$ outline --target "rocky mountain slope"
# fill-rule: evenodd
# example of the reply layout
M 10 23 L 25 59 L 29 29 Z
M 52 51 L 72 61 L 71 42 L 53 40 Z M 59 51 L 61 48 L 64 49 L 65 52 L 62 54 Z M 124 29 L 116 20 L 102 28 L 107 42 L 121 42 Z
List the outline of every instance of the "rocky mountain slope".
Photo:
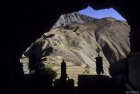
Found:
M 99 19 L 93 18 L 80 14 L 76 12 L 77 13 L 73 13 L 60 16 L 60 18 L 50 31 L 43 34 L 41 38 L 38 39 L 27 49 L 26 54 L 27 58 L 32 52 L 36 55 L 36 59 L 41 57 L 43 61 L 41 63 L 46 64 L 44 65 L 50 66 L 60 74 L 60 65 L 63 59 L 67 64 L 67 72 L 70 78 L 74 78 L 76 81 L 77 79 L 78 74 L 96 74 L 95 57 L 97 57 L 97 53 L 96 50 L 98 46 L 101 49 L 100 56 L 104 57 L 103 58 L 103 63 L 105 74 L 105 75 L 109 75 L 108 69 L 111 63 L 116 63 L 116 61 L 126 57 L 129 54 L 130 50 L 129 37 L 128 37 L 130 29 L 129 25 L 124 21 L 119 21 L 113 18 L 105 18 Z M 32 51 L 33 46 L 37 49 L 33 50 Z M 24 68 L 26 71 L 27 73 L 27 68 Z M 41 47 L 40 45 L 41 42 Z
M 70 24 L 77 23 L 81 23 L 82 24 L 95 21 L 97 20 L 97 18 L 93 18 L 88 16 L 83 15 L 78 12 L 75 12 L 73 13 L 61 15 L 59 19 L 53 27 L 54 28 L 60 28 L 65 27 Z

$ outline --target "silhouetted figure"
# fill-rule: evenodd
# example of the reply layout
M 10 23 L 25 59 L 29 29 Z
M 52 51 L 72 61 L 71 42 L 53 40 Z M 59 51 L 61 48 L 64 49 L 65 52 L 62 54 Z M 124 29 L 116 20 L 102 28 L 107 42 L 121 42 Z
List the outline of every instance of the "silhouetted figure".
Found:
M 63 60 L 61 64 L 61 78 L 59 78 L 63 81 L 66 81 L 67 77 L 66 68 L 66 62 Z
M 98 57 L 94 58 L 96 59 L 96 71 L 99 76 L 102 72 L 103 75 L 104 72 L 103 67 L 102 56 L 101 58 L 99 54 L 100 52 L 100 48 L 98 46 L 96 50 L 98 54 Z
M 63 60 L 61 64 L 61 75 L 60 79 L 55 80 L 54 83 L 55 94 L 73 94 L 74 92 L 74 80 L 69 78 L 67 75 L 66 70 L 66 62 Z

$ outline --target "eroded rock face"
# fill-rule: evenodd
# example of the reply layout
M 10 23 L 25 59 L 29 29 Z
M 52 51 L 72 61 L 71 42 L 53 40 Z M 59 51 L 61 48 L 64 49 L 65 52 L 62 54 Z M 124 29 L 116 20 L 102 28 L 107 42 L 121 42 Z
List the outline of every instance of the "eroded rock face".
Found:
M 60 73 L 60 65 L 63 59 L 67 64 L 67 72 L 70 78 L 74 78 L 76 81 L 77 79 L 78 74 L 96 74 L 95 57 L 97 57 L 97 53 L 96 50 L 97 46 L 101 49 L 100 56 L 104 57 L 103 58 L 103 63 L 105 74 L 105 75 L 109 75 L 108 69 L 110 64 L 115 63 L 116 61 L 126 57 L 129 54 L 130 50 L 129 37 L 128 37 L 130 29 L 129 25 L 125 22 L 123 21 L 119 21 L 113 18 L 109 18 L 97 19 L 85 16 L 78 13 L 71 13 L 73 14 L 62 15 L 58 21 L 54 26 L 49 32 L 43 33 L 45 34 L 32 45 L 34 45 L 38 47 L 34 52 L 37 56 L 41 54 L 41 58 L 44 60 L 40 63 L 42 63 L 46 65 L 51 65 L 53 69 L 57 71 L 59 75 Z M 28 47 L 30 48 L 26 51 L 26 56 L 29 56 L 31 51 L 32 47 Z M 43 42 L 43 45 L 39 48 L 37 44 L 41 43 L 39 42 Z M 52 51 L 48 54 L 49 49 L 48 51 L 47 49 L 51 47 Z
M 84 24 L 85 23 L 92 22 L 97 20 L 97 18 L 94 18 L 80 14 L 79 12 L 75 12 L 73 13 L 61 15 L 59 19 L 53 27 L 54 28 L 60 28 L 65 27 L 70 24 L 79 23 Z

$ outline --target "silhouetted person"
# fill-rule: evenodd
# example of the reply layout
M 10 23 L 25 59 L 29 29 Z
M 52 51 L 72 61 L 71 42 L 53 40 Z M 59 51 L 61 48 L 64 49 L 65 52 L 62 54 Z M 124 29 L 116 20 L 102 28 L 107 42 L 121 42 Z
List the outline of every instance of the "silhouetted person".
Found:
M 67 77 L 66 68 L 66 62 L 63 60 L 61 64 L 61 79 L 62 81 L 66 81 Z
M 96 59 L 96 72 L 99 76 L 102 72 L 103 75 L 104 71 L 103 69 L 103 65 L 102 56 L 101 58 L 99 54 L 100 52 L 100 48 L 98 46 L 96 50 L 98 54 L 98 57 L 94 58 Z

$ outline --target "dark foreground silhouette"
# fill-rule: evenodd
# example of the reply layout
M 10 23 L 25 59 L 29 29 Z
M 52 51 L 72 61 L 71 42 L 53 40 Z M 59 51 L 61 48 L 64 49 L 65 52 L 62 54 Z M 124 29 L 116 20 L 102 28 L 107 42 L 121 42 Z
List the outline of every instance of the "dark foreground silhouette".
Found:
M 20 85 L 20 87 L 16 87 L 16 88 L 14 92 L 11 92 L 11 94 L 125 94 L 126 89 L 125 88 L 125 83 L 117 84 L 116 80 L 113 79 L 107 76 L 99 75 L 79 75 L 78 78 L 78 86 L 76 87 L 74 87 L 74 83 L 73 79 L 69 79 L 65 81 L 64 81 L 60 79 L 55 80 L 54 84 L 51 78 L 41 75 L 26 75 L 24 79 Z
M 14 85 L 14 88 L 11 89 L 12 92 L 10 93 L 15 94 L 125 94 L 126 89 L 125 86 L 125 80 L 122 79 L 122 80 L 115 78 L 110 78 L 109 76 L 101 75 L 79 75 L 78 78 L 78 87 L 74 86 L 74 80 L 69 78 L 67 75 L 66 70 L 66 62 L 63 60 L 61 64 L 61 74 L 60 79 L 55 79 L 57 80 L 53 81 L 53 77 L 50 73 L 45 71 L 45 70 L 36 71 L 34 74 L 25 75 L 22 77 L 24 78 L 19 81 L 20 83 Z
M 78 94 L 93 94 L 91 93 L 96 94 L 125 94 L 125 84 L 123 81 L 121 84 L 117 84 L 116 80 L 113 79 L 107 76 L 99 75 L 80 75 L 78 78 Z
M 53 71 L 45 69 L 44 67 L 40 68 L 33 67 L 33 70 L 36 72 L 27 75 L 23 74 L 21 78 L 13 84 L 12 85 L 9 92 L 11 93 L 9 94 L 125 94 L 126 89 L 125 88 L 125 80 L 121 80 L 113 77 L 113 78 L 103 75 L 79 75 L 78 78 L 78 86 L 74 86 L 74 81 L 73 79 L 69 79 L 66 69 L 66 62 L 63 60 L 61 64 L 61 74 L 60 79 L 58 79 L 54 80 L 55 73 Z M 34 65 L 33 61 L 32 64 Z M 35 70 L 40 70 L 38 71 Z

